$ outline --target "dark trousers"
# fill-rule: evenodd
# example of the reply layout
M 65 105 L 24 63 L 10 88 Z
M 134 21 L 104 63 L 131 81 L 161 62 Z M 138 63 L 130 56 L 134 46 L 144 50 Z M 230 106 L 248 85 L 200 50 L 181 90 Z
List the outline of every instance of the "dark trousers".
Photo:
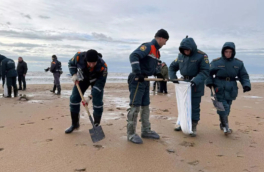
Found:
M 22 89 L 22 82 L 23 84 L 23 89 L 26 89 L 26 85 L 25 76 L 21 75 L 18 75 L 19 89 Z
M 96 90 L 92 92 L 92 96 L 93 110 L 94 110 L 93 114 L 94 118 L 99 118 L 100 120 L 103 112 L 103 98 L 104 90 L 102 90 L 94 89 Z M 79 114 L 80 110 L 80 107 L 81 97 L 78 90 L 76 85 L 73 87 L 72 94 L 70 97 L 70 111 L 74 113 Z M 84 96 L 84 94 L 88 88 L 89 88 L 90 84 L 88 79 L 84 79 L 84 80 L 79 82 L 79 85 L 82 92 Z M 92 84 L 91 86 L 93 87 Z
M 194 97 L 190 98 L 193 100 L 191 100 L 192 106 L 192 120 L 196 122 L 198 122 L 200 119 L 200 109 L 201 97 Z
M 165 92 L 163 93 L 167 93 L 167 81 L 160 81 L 160 90 L 158 90 L 162 93 Z
M 58 72 L 54 72 L 56 73 L 53 73 L 54 79 L 54 85 L 58 86 L 56 87 L 60 86 L 60 75 L 62 75 Z

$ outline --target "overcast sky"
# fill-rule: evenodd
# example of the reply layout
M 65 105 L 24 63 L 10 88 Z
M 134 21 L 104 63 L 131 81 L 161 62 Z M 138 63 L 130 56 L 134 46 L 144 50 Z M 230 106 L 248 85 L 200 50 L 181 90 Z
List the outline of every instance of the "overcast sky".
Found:
M 64 70 L 67 70 L 67 61 L 78 51 L 86 51 L 89 49 L 95 49 L 103 54 L 103 57 L 109 66 L 110 72 L 131 72 L 131 67 L 129 61 L 129 54 L 141 44 L 152 40 L 157 30 L 164 28 L 169 32 L 170 38 L 166 45 L 160 50 L 161 54 L 161 60 L 166 62 L 168 65 L 177 57 L 179 44 L 186 35 L 193 38 L 200 49 L 208 54 L 210 60 L 220 57 L 221 48 L 225 42 L 230 41 L 236 43 L 237 53 L 236 57 L 244 61 L 249 73 L 264 74 L 264 0 L 258 0 L 169 0 L 160 1 L 152 0 L 100 0 L 92 1 L 60 0 L 27 0 L 23 1 L 19 0 L 0 0 L 0 53 L 10 58 L 17 60 L 17 56 L 22 56 L 29 66 L 29 71 L 41 71 L 50 65 L 51 55 L 56 54 L 63 63 Z

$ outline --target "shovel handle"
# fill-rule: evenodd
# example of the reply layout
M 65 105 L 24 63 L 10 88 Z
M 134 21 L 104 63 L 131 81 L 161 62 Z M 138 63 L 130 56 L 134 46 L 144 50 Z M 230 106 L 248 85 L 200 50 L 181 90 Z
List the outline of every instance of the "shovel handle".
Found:
M 76 86 L 78 90 L 80 95 L 83 102 L 85 102 L 85 100 L 82 93 L 78 82 L 76 82 Z M 87 104 L 83 104 L 90 118 L 91 115 L 88 108 Z

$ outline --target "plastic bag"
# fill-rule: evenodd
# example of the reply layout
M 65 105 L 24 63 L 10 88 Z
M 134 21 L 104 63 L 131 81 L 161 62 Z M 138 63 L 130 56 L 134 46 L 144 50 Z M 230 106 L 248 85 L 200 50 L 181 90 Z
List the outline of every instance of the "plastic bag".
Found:
M 179 81 L 179 84 L 175 84 L 175 88 L 176 98 L 178 109 L 178 118 L 176 124 L 181 126 L 182 132 L 186 134 L 190 134 L 193 133 L 192 130 L 192 114 L 191 95 L 191 86 L 190 82 Z
M 5 78 L 4 91 L 4 97 L 7 97 L 8 95 L 7 81 L 7 78 Z

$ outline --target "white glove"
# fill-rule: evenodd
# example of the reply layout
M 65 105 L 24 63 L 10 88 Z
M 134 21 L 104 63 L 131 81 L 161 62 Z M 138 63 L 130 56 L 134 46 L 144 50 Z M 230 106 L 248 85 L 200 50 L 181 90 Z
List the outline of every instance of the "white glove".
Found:
M 71 80 L 75 83 L 78 79 L 77 74 L 74 74 L 71 79 L 73 79 Z

